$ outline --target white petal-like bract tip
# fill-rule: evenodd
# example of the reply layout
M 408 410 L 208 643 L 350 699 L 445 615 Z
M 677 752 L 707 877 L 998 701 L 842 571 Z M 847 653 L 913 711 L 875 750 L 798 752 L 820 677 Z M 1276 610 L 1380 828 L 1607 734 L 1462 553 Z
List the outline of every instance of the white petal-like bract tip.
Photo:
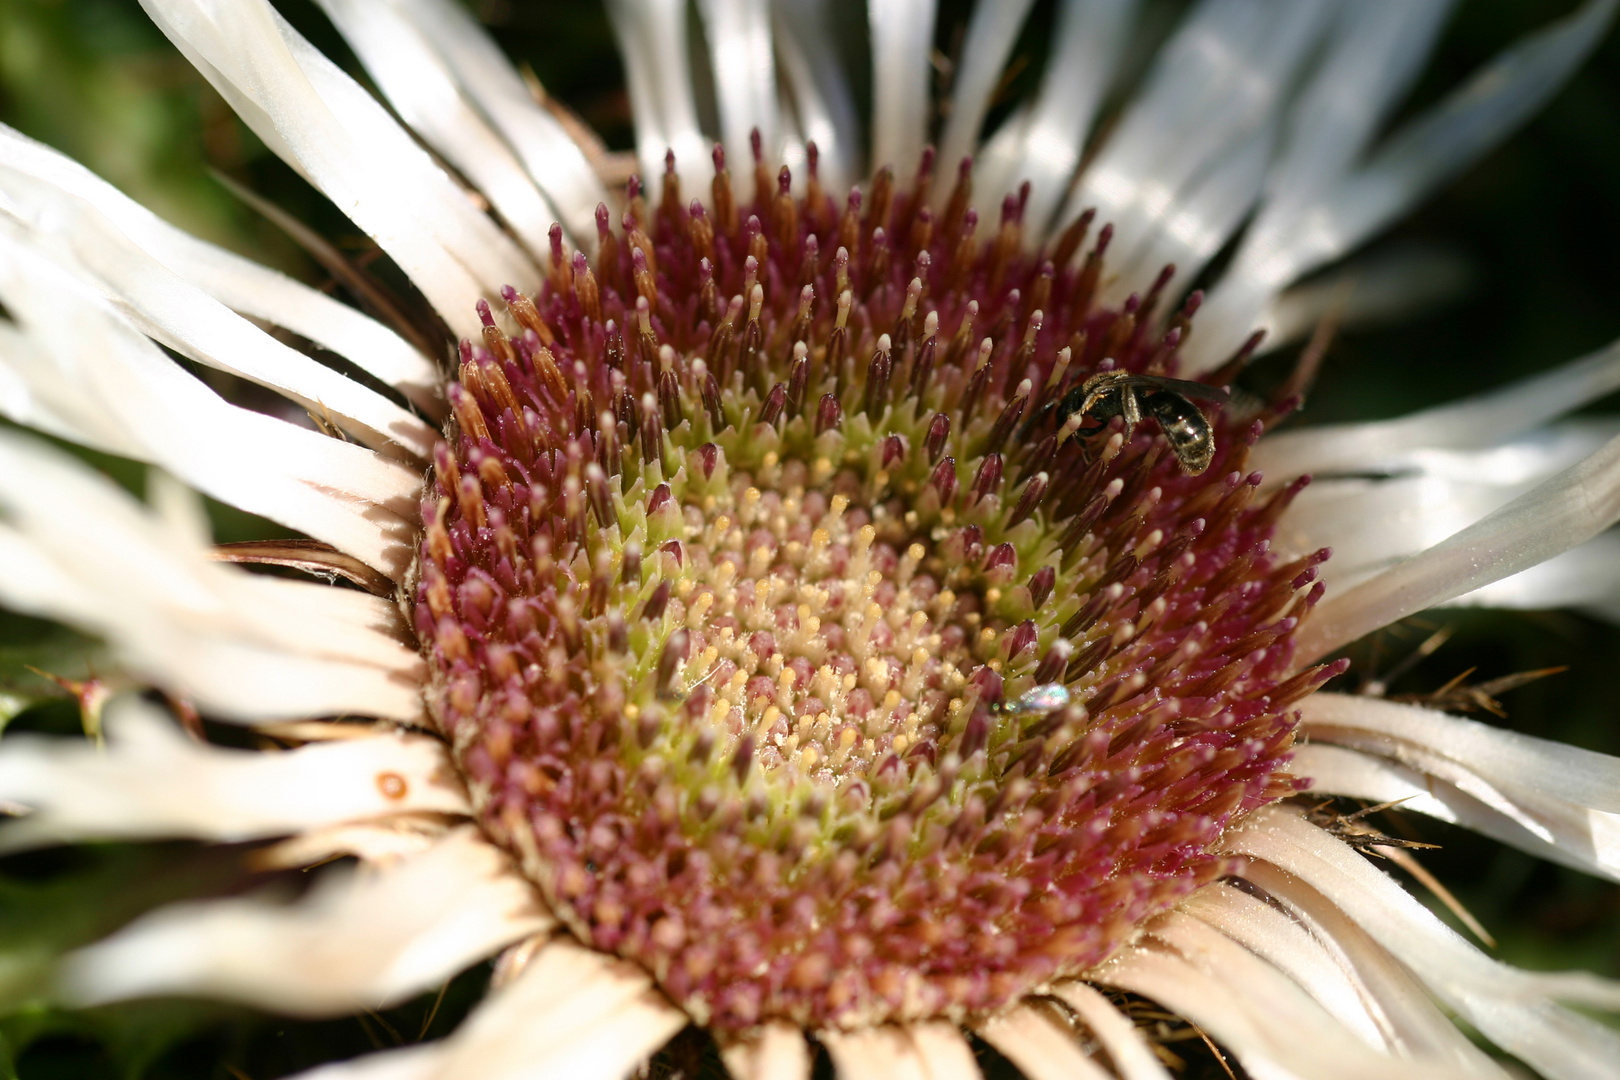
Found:
M 1506 444 L 1544 424 L 1620 388 L 1620 346 L 1618 342 L 1546 372 L 1515 381 L 1494 390 L 1393 419 L 1312 427 L 1278 433 L 1259 442 L 1252 460 L 1257 467 L 1274 477 L 1345 472 L 1360 474 L 1398 464 L 1422 449 L 1479 450 Z
M 286 905 L 259 896 L 179 904 L 148 914 L 107 939 L 68 955 L 59 972 L 58 991 L 65 1001 L 86 1005 L 160 994 L 221 997 L 299 1016 L 335 1015 L 390 1005 L 432 988 L 510 942 L 544 930 L 552 923 L 531 887 L 500 852 L 469 828 L 450 834 L 422 855 L 377 869 L 328 872 L 307 896 Z
M 1331 1015 L 1369 1046 L 1388 1052 L 1394 1048 L 1384 1029 L 1385 1017 L 1355 976 L 1355 972 L 1301 924 L 1260 898 L 1227 884 L 1219 883 L 1201 890 L 1177 906 L 1179 910 L 1210 925 L 1267 962 L 1294 981 Z
M 109 704 L 105 716 L 106 745 L 102 748 L 81 740 L 19 735 L 0 742 L 0 800 L 30 808 L 28 813 L 0 828 L 0 850 L 100 839 L 189 838 L 236 842 L 409 813 L 464 815 L 471 813 L 442 745 L 433 739 L 376 731 L 371 737 L 317 744 L 277 753 L 229 750 L 197 742 L 183 733 L 175 722 L 138 698 L 124 697 Z
M 859 144 L 860 128 L 849 80 L 839 59 L 828 0 L 777 0 L 772 4 L 779 69 L 788 91 L 799 133 L 806 142 L 816 141 L 820 157 L 819 167 L 823 184 L 831 190 L 845 189 L 857 179 L 856 169 L 863 156 Z
M 1284 872 L 1277 888 L 1265 885 L 1275 895 L 1294 879 L 1321 893 L 1417 976 L 1435 996 L 1476 1027 L 1489 1040 L 1555 1080 L 1599 1080 L 1612 1075 L 1612 1064 L 1620 1058 L 1620 1034 L 1559 1004 L 1564 1001 L 1620 1011 L 1620 985 L 1583 972 L 1544 974 L 1513 969 L 1481 954 L 1390 878 L 1345 844 L 1286 808 L 1270 807 L 1256 812 L 1225 836 L 1230 852 L 1263 861 Z
M 1367 463 L 1358 474 L 1317 476 L 1293 502 L 1274 534 L 1273 546 L 1288 559 L 1331 546 L 1334 556 L 1323 568 L 1322 578 L 1331 592 L 1343 591 L 1452 536 L 1596 452 L 1620 432 L 1620 419 L 1567 421 L 1478 450 L 1420 448 Z M 1592 577 L 1588 599 L 1597 604 L 1604 598 L 1603 584 L 1611 574 Z M 1519 582 L 1527 607 L 1531 582 Z
M 703 17 L 718 107 L 722 142 L 734 169 L 751 159 L 751 134 L 757 131 L 766 163 L 779 158 L 780 120 L 769 5 L 752 0 L 699 0 L 698 8 Z
M 559 216 L 506 143 L 464 93 L 455 73 L 434 48 L 434 43 L 397 5 L 366 0 L 320 0 L 321 6 L 346 39 L 393 108 L 410 127 L 472 183 L 532 253 L 547 250 L 549 227 Z
M 1597 452 L 1460 532 L 1348 591 L 1332 595 L 1318 607 L 1295 642 L 1300 662 L 1309 662 L 1380 627 L 1526 569 L 1581 544 L 1620 519 L 1620 440 L 1619 436 Z
M 1034 0 L 1005 0 L 998 3 L 977 4 L 963 38 L 963 51 L 953 79 L 950 109 L 940 141 L 940 163 L 947 170 L 954 170 L 963 157 L 973 155 L 979 143 L 981 127 L 990 106 L 992 96 L 1002 79 L 1006 62 Z M 976 177 L 984 187 L 985 193 L 994 199 L 1000 185 L 984 182 L 983 165 L 979 162 Z M 948 185 L 940 185 L 935 194 L 936 209 L 944 206 L 949 194 Z
M 1053 994 L 1077 1015 L 1097 1038 L 1124 1080 L 1168 1080 L 1166 1072 L 1136 1025 L 1097 990 L 1084 982 L 1070 981 L 1053 986 Z
M 885 1025 L 845 1031 L 827 1029 L 816 1034 L 827 1050 L 840 1080 L 930 1080 L 930 1073 L 922 1052 L 905 1026 Z
M 1299 984 L 1210 925 L 1180 912 L 1170 912 L 1146 925 L 1147 939 L 1116 956 L 1094 974 L 1094 980 L 1146 996 L 1198 1025 L 1230 1051 L 1252 1073 L 1307 1077 L 1328 1076 L 1359 1080 L 1426 1079 L 1463 1076 L 1436 1062 L 1404 1060 L 1368 1044 L 1316 1001 Z
M 1274 126 L 1282 98 L 1321 41 L 1334 13 L 1332 4 L 1311 0 L 1297 4 L 1209 3 L 1197 4 L 1159 53 L 1142 90 L 1127 107 L 1115 131 L 1080 178 L 1059 220 L 1071 220 L 1089 206 L 1117 227 L 1110 262 L 1122 267 L 1168 238 L 1167 229 L 1184 227 L 1190 200 L 1206 189 L 1205 180 L 1238 160 L 1260 134 Z M 1122 301 L 1135 280 L 1120 278 L 1107 293 Z
M 1461 824 L 1538 855 L 1620 880 L 1620 759 L 1419 707 L 1355 695 L 1319 693 L 1301 702 L 1302 730 L 1311 743 L 1303 748 L 1295 767 L 1321 791 L 1387 801 L 1402 798 L 1409 809 Z
M 930 1080 L 980 1080 L 981 1076 L 971 1049 L 958 1026 L 947 1021 L 926 1021 L 908 1026 L 907 1033 L 926 1069 Z
M 8 369 L 26 393 L 0 399 L 16 421 L 30 425 L 47 418 L 67 423 L 73 440 L 157 465 L 208 495 L 326 541 L 393 577 L 403 573 L 413 554 L 412 526 L 421 478 L 416 470 L 362 448 L 229 403 L 175 363 L 109 305 L 96 287 L 42 254 L 16 224 L 0 217 L 0 296 L 17 328 L 0 335 L 0 369 Z M 7 453 L 21 452 L 9 442 Z M 44 406 L 45 418 L 32 410 Z
M 594 210 L 610 196 L 585 155 L 559 120 L 537 105 L 526 83 L 492 38 L 456 0 L 394 0 L 394 7 L 413 24 L 444 61 L 465 94 L 478 106 L 527 168 L 529 174 L 561 214 L 563 227 L 586 246 L 594 239 Z
M 531 293 L 541 277 L 536 266 L 367 93 L 306 41 L 264 0 L 142 0 L 149 15 L 267 145 L 313 183 L 392 257 L 457 333 L 476 338 L 480 328 L 473 304 L 507 284 Z
M 572 1080 L 623 1080 L 687 1023 L 686 1016 L 658 994 L 642 969 L 561 938 L 543 947 L 512 982 L 494 991 L 444 1045 L 444 1054 L 431 1080 L 532 1080 L 564 1076 Z
M 606 6 L 625 61 L 625 71 L 635 123 L 638 159 L 643 180 L 662 175 L 666 152 L 674 152 L 677 173 L 689 184 L 694 184 L 708 158 L 712 144 L 704 138 L 698 124 L 692 84 L 690 51 L 683 0 L 607 0 Z M 742 163 L 730 162 L 733 169 Z
M 809 1080 L 812 1065 L 809 1047 L 802 1029 L 793 1024 L 777 1021 L 766 1024 L 759 1033 L 722 1047 L 722 1058 L 733 1080 Z
M 977 1033 L 1006 1057 L 1030 1080 L 1108 1080 L 1111 1074 L 1084 1052 L 1064 1019 L 1057 1015 L 1049 1003 L 1028 1001 L 1007 1012 L 976 1025 Z
M 282 719 L 351 713 L 414 721 L 422 717 L 420 655 L 403 641 L 397 618 L 378 598 L 348 590 L 259 576 L 209 559 L 207 551 L 80 462 L 18 433 L 0 431 L 0 554 L 0 600 L 17 609 L 67 622 L 105 638 L 126 668 L 223 719 Z
M 380 394 L 282 343 L 211 295 L 204 286 L 185 280 L 129 237 L 97 207 L 50 184 L 0 170 L 0 187 L 27 216 L 19 219 L 26 233 L 16 239 L 98 289 L 112 306 L 123 313 L 146 334 L 190 359 L 273 390 L 375 449 L 399 447 L 421 461 L 428 457 L 438 434 L 433 426 Z
M 1361 3 L 1345 7 L 1338 49 L 1332 50 L 1314 84 L 1306 86 L 1294 118 L 1297 128 L 1274 180 L 1273 205 L 1262 212 L 1200 316 L 1201 332 L 1186 353 L 1195 370 L 1211 366 L 1240 342 L 1279 291 L 1306 273 L 1348 253 L 1480 157 L 1545 103 L 1597 45 L 1612 20 L 1617 0 L 1594 0 L 1508 47 L 1441 102 L 1404 124 L 1363 162 L 1357 164 L 1373 130 L 1410 81 L 1439 24 L 1445 4 L 1407 2 L 1391 4 Z
M 122 234 L 177 275 L 239 313 L 291 330 L 329 349 L 414 398 L 424 400 L 440 378 L 434 362 L 411 346 L 392 330 L 315 289 L 187 233 L 166 222 L 72 159 L 0 124 L 0 174 L 23 175 L 86 202 L 113 224 Z
M 908 178 L 918 163 L 926 140 L 931 98 L 930 89 L 931 61 L 936 11 L 935 0 L 869 0 L 868 6 L 873 72 L 873 109 L 870 168 L 875 171 L 886 166 L 893 169 L 897 178 Z

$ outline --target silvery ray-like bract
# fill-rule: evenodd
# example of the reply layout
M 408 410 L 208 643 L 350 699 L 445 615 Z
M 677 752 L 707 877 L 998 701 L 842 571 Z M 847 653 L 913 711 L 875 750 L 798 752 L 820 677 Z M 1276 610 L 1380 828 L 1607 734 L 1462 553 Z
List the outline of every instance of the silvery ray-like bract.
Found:
M 1612 615 L 1620 601 L 1620 441 L 1614 421 L 1560 418 L 1620 386 L 1620 354 L 1611 348 L 1514 385 L 1393 421 L 1268 431 L 1299 404 L 1296 381 L 1267 400 L 1227 391 L 1257 348 L 1424 298 L 1425 266 L 1354 263 L 1358 247 L 1496 144 L 1552 95 L 1609 29 L 1615 0 L 1591 0 L 1511 46 L 1435 104 L 1391 125 L 1451 9 L 1447 0 L 1203 0 L 1190 6 L 1141 73 L 1121 69 L 1141 28 L 1134 0 L 1060 0 L 1038 89 L 985 126 L 1033 0 L 976 5 L 945 97 L 933 92 L 936 13 L 930 0 L 870 0 L 871 110 L 857 110 L 827 2 L 609 0 L 635 119 L 635 176 L 530 84 L 456 0 L 319 0 L 381 99 L 321 54 L 265 0 L 141 0 L 150 16 L 260 139 L 353 220 L 415 287 L 406 303 L 290 221 L 367 312 L 175 229 L 53 149 L 0 127 L 0 412 L 20 426 L 153 467 L 143 503 L 34 434 L 0 430 L 0 601 L 104 638 L 120 671 L 81 691 L 105 743 L 14 735 L 0 741 L 0 849 L 159 838 L 250 845 L 264 873 L 351 856 L 294 899 L 258 892 L 177 902 L 0 980 L 8 999 L 86 1006 L 164 994 L 221 999 L 311 1018 L 404 1002 L 493 957 L 493 989 L 453 1034 L 306 1072 L 322 1079 L 627 1077 L 689 1026 L 707 1033 L 738 1078 L 803 1079 L 822 1050 L 843 1078 L 978 1076 L 970 1035 L 1034 1079 L 1168 1075 L 1123 1002 L 1149 1001 L 1194 1025 L 1253 1077 L 1506 1077 L 1508 1070 L 1462 1031 L 1558 1080 L 1614 1076 L 1620 1036 L 1586 1012 L 1620 1010 L 1620 987 L 1588 974 L 1521 972 L 1479 953 L 1374 863 L 1327 798 L 1392 802 L 1608 879 L 1620 879 L 1620 761 L 1418 706 L 1319 688 L 1348 665 L 1327 658 L 1369 632 L 1436 605 L 1575 606 Z M 305 536 L 273 547 L 215 547 L 198 492 Z M 290 408 L 253 412 L 194 377 L 196 365 L 271 391 Z M 198 717 L 245 726 L 278 752 L 218 746 Z

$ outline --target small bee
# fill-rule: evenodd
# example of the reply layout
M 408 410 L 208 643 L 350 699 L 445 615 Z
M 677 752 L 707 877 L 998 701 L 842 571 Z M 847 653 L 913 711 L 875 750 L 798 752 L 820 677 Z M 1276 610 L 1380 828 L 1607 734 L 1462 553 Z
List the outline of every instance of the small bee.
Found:
M 1073 414 L 1089 415 L 1104 423 L 1115 416 L 1123 416 L 1127 438 L 1146 414 L 1156 419 L 1182 467 L 1188 474 L 1200 474 L 1209 466 L 1215 449 L 1211 425 L 1191 399 L 1224 403 L 1228 397 L 1227 390 L 1195 382 L 1121 371 L 1097 373 L 1069 392 L 1053 407 L 1059 426 Z M 1080 434 L 1090 434 L 1102 429 L 1101 425 L 1080 429 Z
M 1070 693 L 1062 683 L 1048 683 L 1035 686 L 1011 701 L 999 700 L 990 705 L 990 713 L 997 716 L 1026 716 L 1053 712 L 1068 705 L 1070 700 Z

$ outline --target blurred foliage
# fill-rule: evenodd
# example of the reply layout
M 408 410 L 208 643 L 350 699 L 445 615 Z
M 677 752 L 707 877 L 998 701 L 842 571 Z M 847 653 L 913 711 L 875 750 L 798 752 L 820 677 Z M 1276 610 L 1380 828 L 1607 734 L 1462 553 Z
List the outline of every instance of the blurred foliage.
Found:
M 1335 344 L 1300 423 L 1387 416 L 1484 389 L 1581 354 L 1620 335 L 1616 252 L 1620 245 L 1620 33 L 1612 33 L 1593 59 L 1537 119 L 1377 243 L 1428 242 L 1460 252 L 1474 268 L 1471 290 L 1458 300 L 1391 327 L 1346 333 Z M 217 169 L 255 188 L 355 253 L 369 246 L 331 206 L 263 147 L 143 15 L 136 0 L 0 0 L 0 120 L 60 148 L 182 227 L 319 284 L 322 274 L 283 234 L 230 197 L 209 173 Z M 231 1007 L 180 1002 L 146 1002 L 68 1013 L 34 1000 L 0 1022 L 0 1080 L 187 1078 L 268 1080 L 326 1060 L 447 1033 L 480 996 L 489 973 L 481 966 L 434 993 L 385 1013 L 325 1022 L 293 1022 Z M 1358 646 L 1345 686 L 1389 668 L 1440 624 L 1457 630 L 1445 647 L 1395 680 L 1390 692 L 1426 692 L 1472 667 L 1480 679 L 1566 663 L 1571 669 L 1507 694 L 1508 727 L 1620 754 L 1620 682 L 1608 677 L 1620 648 L 1620 629 L 1570 614 L 1467 612 L 1424 615 Z M 239 875 L 238 852 L 171 845 L 102 845 L 0 860 L 0 1000 L 26 1000 L 49 958 L 171 897 L 219 891 Z M 1620 975 L 1620 889 L 1414 815 L 1382 824 L 1444 845 L 1421 857 L 1501 941 L 1496 956 L 1533 968 L 1579 967 Z M 513 57 L 620 150 L 631 145 L 630 110 L 610 30 L 598 6 L 556 0 L 468 0 Z M 68 733 L 79 724 L 72 702 L 30 667 L 75 680 L 111 669 L 98 643 L 44 621 L 0 613 L 0 725 Z M 1509 41 L 1574 6 L 1573 1 L 1469 0 L 1461 5 L 1411 103 L 1432 101 Z M 277 6 L 327 54 L 358 74 L 352 55 L 310 0 L 286 0 Z M 1013 96 L 1037 83 L 1054 4 L 1041 0 L 1018 47 L 1028 61 L 1009 83 Z M 221 540 L 281 534 L 270 524 L 211 502 Z M 944 56 L 958 49 L 967 0 L 944 0 L 937 41 Z M 86 453 L 84 457 L 139 495 L 145 474 L 127 462 Z M 1148 2 L 1143 24 L 1164 33 L 1181 4 Z M 1294 354 L 1288 349 L 1256 366 L 1257 379 L 1276 378 Z M 709 1071 L 713 1051 L 699 1041 L 680 1052 Z M 864 46 L 851 34 L 850 70 L 864 71 Z M 838 16 L 857 28 L 864 20 L 856 3 L 842 3 Z
M 228 169 L 240 161 L 244 151 L 239 126 L 229 109 L 147 19 L 137 4 L 126 0 L 3 0 L 0 4 L 0 115 L 5 122 L 70 154 L 160 214 L 203 237 L 224 242 L 250 242 L 245 216 L 206 174 L 209 162 Z
M 151 844 L 90 844 L 9 856 L 6 876 L 0 880 L 0 1007 L 10 1018 L 0 1024 L 12 1046 L 25 1042 L 23 1038 L 49 1011 L 45 998 L 50 965 L 58 954 L 95 940 L 160 903 L 216 893 L 247 876 L 239 858 L 229 847 L 168 843 Z

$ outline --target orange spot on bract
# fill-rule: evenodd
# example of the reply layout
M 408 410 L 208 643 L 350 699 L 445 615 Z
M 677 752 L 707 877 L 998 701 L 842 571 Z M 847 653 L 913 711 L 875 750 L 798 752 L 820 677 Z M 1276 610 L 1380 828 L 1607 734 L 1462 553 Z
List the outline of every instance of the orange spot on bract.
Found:
M 404 777 L 395 772 L 389 771 L 380 773 L 376 777 L 376 784 L 380 792 L 387 798 L 393 800 L 403 799 L 408 792 L 408 784 Z

